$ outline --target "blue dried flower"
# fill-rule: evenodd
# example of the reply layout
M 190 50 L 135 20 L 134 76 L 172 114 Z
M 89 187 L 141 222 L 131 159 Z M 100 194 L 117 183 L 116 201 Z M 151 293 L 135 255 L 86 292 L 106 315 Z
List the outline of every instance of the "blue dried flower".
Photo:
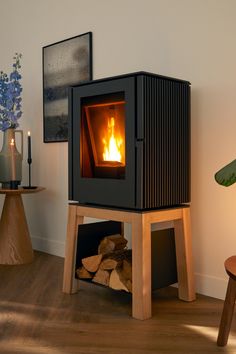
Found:
M 21 75 L 19 74 L 17 70 L 13 71 L 10 75 L 10 81 L 17 80 L 21 79 Z
M 9 128 L 15 128 L 19 126 L 18 121 L 22 114 L 21 107 L 21 103 L 22 99 L 20 96 L 22 91 L 22 87 L 19 81 L 22 78 L 19 72 L 20 67 L 20 60 L 22 55 L 17 53 L 14 57 L 13 70 L 8 78 L 8 75 L 2 71 L 0 71 L 0 130 L 4 131 Z

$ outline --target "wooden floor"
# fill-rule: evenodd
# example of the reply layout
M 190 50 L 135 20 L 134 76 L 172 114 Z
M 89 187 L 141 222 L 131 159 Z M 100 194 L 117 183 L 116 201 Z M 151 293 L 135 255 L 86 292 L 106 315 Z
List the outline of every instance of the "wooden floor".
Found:
M 186 303 L 177 299 L 177 293 L 175 287 L 153 292 L 153 318 L 142 322 L 131 318 L 131 298 L 128 294 L 81 282 L 81 289 L 79 293 L 74 295 L 68 295 L 62 294 L 63 258 L 36 252 L 34 261 L 31 265 L 17 266 L 0 266 L 0 353 L 71 354 L 69 353 L 98 354 L 102 353 L 121 354 L 172 353 L 176 354 L 215 353 L 236 353 L 236 313 L 228 346 L 224 348 L 219 348 L 215 345 L 223 302 L 200 295 L 194 303 Z

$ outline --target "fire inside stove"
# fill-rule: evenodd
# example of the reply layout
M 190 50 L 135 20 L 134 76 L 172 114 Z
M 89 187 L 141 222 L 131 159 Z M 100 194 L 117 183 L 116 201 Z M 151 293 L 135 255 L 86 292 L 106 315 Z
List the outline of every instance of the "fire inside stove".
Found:
M 82 106 L 81 143 L 81 165 L 82 177 L 107 178 L 117 178 L 121 179 L 125 178 L 125 102 L 121 95 L 114 97 L 101 97 L 89 98 L 84 100 Z
M 121 136 L 116 135 L 115 124 L 115 118 L 111 116 L 108 120 L 106 135 L 103 140 L 104 147 L 103 154 L 103 160 L 113 162 L 122 163 L 124 159 L 124 154 L 122 157 L 122 152 L 121 154 L 122 148 L 123 140 Z

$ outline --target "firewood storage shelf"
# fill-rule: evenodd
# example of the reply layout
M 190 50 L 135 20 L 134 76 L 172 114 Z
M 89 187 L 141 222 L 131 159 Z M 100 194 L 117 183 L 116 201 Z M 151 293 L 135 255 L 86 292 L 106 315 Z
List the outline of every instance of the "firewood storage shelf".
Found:
M 77 247 L 77 238 L 79 234 L 79 225 L 83 224 L 84 217 L 89 217 L 99 219 L 131 223 L 132 227 L 132 316 L 137 319 L 144 320 L 152 317 L 151 306 L 151 224 L 162 222 L 172 221 L 174 226 L 177 267 L 178 279 L 178 293 L 179 299 L 186 301 L 191 301 L 195 300 L 195 291 L 193 270 L 192 257 L 191 225 L 190 220 L 190 207 L 187 205 L 166 209 L 162 209 L 151 211 L 145 211 L 139 212 L 127 210 L 108 209 L 71 203 L 68 207 L 68 219 L 66 245 L 64 269 L 63 288 L 63 292 L 69 294 L 78 292 L 78 280 L 75 276 L 76 255 Z

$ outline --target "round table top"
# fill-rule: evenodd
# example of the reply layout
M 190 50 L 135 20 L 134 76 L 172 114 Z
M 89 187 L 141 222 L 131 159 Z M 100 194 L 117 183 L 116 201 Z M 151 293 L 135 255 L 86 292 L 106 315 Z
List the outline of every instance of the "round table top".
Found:
M 28 188 L 26 187 L 24 188 L 21 187 L 17 189 L 4 189 L 0 188 L 0 194 L 9 194 L 13 195 L 19 194 L 23 194 L 36 193 L 45 190 L 45 188 L 44 187 Z

